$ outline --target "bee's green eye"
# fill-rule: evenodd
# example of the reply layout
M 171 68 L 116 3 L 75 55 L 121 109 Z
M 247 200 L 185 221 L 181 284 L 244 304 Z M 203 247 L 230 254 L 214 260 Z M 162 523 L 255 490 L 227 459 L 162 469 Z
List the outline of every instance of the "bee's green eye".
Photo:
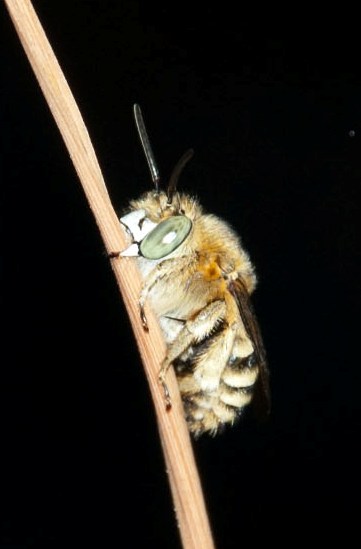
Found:
M 191 230 L 192 224 L 191 220 L 184 216 L 174 216 L 162 222 L 158 225 L 144 238 L 140 244 L 140 252 L 142 256 L 148 259 L 160 259 L 166 256 L 175 250 L 186 238 Z

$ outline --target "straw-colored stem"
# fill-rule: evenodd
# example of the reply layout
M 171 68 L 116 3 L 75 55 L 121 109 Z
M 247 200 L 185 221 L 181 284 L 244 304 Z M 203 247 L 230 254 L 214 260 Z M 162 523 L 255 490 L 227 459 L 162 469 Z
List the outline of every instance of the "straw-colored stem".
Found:
M 138 301 L 141 285 L 140 277 L 133 259 L 111 259 L 113 269 L 130 318 L 152 394 L 168 473 L 182 541 L 184 549 L 210 549 L 214 547 L 199 478 L 193 454 L 188 431 L 183 415 L 182 405 L 174 372 L 170 370 L 167 380 L 172 399 L 172 408 L 168 413 L 165 408 L 164 396 L 158 380 L 158 373 L 165 350 L 163 339 L 157 323 L 151 311 L 146 309 L 147 320 L 150 327 L 149 333 L 144 332 L 139 316 Z M 77 106 L 67 83 L 34 10 L 30 0 L 4 0 L 24 49 L 66 145 L 97 223 L 108 252 L 120 250 L 126 246 L 123 232 L 111 204 L 99 166 L 87 131 Z

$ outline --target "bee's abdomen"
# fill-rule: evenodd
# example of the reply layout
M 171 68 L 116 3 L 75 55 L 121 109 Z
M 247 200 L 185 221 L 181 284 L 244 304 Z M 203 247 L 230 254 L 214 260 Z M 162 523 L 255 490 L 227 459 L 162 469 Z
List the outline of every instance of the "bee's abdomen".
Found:
M 190 371 L 190 365 L 186 368 L 176 368 L 189 429 L 196 437 L 204 433 L 216 434 L 227 424 L 233 424 L 241 414 L 244 408 L 251 402 L 255 385 L 258 375 L 258 366 L 252 362 L 253 354 L 246 358 L 229 360 L 222 373 L 218 385 L 204 390 L 199 381 Z

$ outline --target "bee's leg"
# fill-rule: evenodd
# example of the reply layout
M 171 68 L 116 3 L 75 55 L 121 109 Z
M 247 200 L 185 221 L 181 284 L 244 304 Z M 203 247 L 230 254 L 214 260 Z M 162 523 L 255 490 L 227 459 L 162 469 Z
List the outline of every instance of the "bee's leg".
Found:
M 226 312 L 226 305 L 224 300 L 215 300 L 209 304 L 204 308 L 191 320 L 186 321 L 182 329 L 175 340 L 169 345 L 167 353 L 159 373 L 159 380 L 163 388 L 167 408 L 171 408 L 171 400 L 168 388 L 165 380 L 167 372 L 171 364 L 193 343 L 198 342 L 207 337 L 217 325 L 221 321 L 225 318 Z
M 183 257 L 166 259 L 157 264 L 157 265 L 149 274 L 142 288 L 138 304 L 143 327 L 147 331 L 149 330 L 144 308 L 149 293 L 158 282 L 165 278 L 172 278 L 174 275 L 174 271 L 178 271 L 184 269 L 185 267 L 189 268 L 189 266 L 194 260 L 188 256 Z M 171 271 L 168 269 L 170 264 L 172 267 Z
M 162 366 L 162 367 L 159 374 L 159 381 L 162 386 L 164 394 L 165 404 L 167 410 L 168 410 L 172 407 L 172 403 L 169 390 L 165 380 L 165 377 L 169 367 L 169 364 L 165 369 L 163 372 L 164 366 Z
M 140 298 L 139 303 L 139 310 L 143 328 L 147 333 L 149 330 L 148 324 L 144 308 L 145 300 L 142 302 Z

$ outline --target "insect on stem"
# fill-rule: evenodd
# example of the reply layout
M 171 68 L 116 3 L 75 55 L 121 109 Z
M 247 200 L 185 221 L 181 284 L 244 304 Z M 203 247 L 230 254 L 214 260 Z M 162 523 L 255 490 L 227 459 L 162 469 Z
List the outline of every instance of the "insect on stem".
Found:
M 166 409 L 171 407 L 171 397 L 166 381 L 168 369 L 172 366 L 176 372 L 189 430 L 197 437 L 204 433 L 213 435 L 222 430 L 225 425 L 233 425 L 248 404 L 253 402 L 261 412 L 267 411 L 269 400 L 269 376 L 262 340 L 250 298 L 256 284 L 256 275 L 247 253 L 241 245 L 237 236 L 227 223 L 215 216 L 204 214 L 196 198 L 177 191 L 178 178 L 194 152 L 189 149 L 177 163 L 171 175 L 166 192 L 158 189 L 159 176 L 139 105 L 134 105 L 135 120 L 156 190 L 149 191 L 130 203 L 130 210 L 120 219 L 133 243 L 121 256 L 135 256 L 141 273 L 143 284 L 138 301 L 143 328 L 148 328 L 144 306 L 147 299 L 158 319 L 164 335 L 167 352 L 160 369 L 158 379 L 163 390 Z

